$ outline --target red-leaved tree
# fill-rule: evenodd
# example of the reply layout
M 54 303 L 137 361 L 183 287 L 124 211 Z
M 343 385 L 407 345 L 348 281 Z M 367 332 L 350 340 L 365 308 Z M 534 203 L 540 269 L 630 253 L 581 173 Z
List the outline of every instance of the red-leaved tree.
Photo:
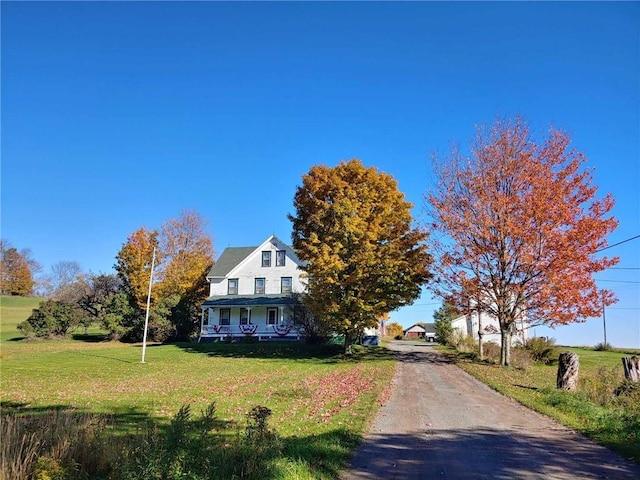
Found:
M 469 157 L 454 149 L 443 161 L 436 159 L 437 188 L 427 196 L 432 221 L 430 243 L 437 261 L 434 266 L 435 276 L 432 286 L 435 292 L 461 309 L 476 308 L 497 318 L 501 329 L 501 365 L 510 365 L 511 338 L 517 322 L 524 319 L 531 325 L 542 324 L 553 326 L 582 321 L 600 314 L 603 305 L 615 303 L 614 293 L 596 288 L 593 274 L 617 263 L 617 258 L 596 257 L 596 252 L 607 245 L 606 236 L 616 228 L 617 220 L 609 214 L 614 204 L 611 194 L 598 199 L 590 171 L 584 166 L 586 159 L 583 154 L 570 147 L 570 137 L 563 132 L 552 129 L 540 145 L 534 141 L 524 120 L 517 118 L 510 121 L 497 121 L 488 129 L 479 129 Z

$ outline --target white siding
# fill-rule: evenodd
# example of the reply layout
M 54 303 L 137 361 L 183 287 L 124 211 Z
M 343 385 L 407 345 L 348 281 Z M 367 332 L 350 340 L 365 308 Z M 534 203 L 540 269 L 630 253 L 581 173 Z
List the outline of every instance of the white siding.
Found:
M 468 335 L 472 336 L 474 340 L 478 341 L 478 315 L 476 311 L 471 314 L 462 316 L 452 320 L 451 324 L 454 331 L 460 332 L 464 335 Z M 481 318 L 482 327 L 484 332 L 483 339 L 486 342 L 494 342 L 500 344 L 501 340 L 499 321 L 494 317 L 483 312 Z M 523 343 L 529 338 L 528 325 L 524 322 L 517 322 L 517 331 L 511 338 L 514 343 Z M 488 333 L 494 329 L 499 333 Z
M 298 267 L 300 262 L 293 251 L 289 247 L 279 243 L 275 244 L 271 241 L 267 241 L 253 252 L 227 275 L 225 279 L 211 279 L 210 288 L 210 296 L 228 295 L 228 279 L 238 279 L 238 295 L 255 295 L 255 278 L 265 278 L 265 294 L 281 294 L 281 277 L 290 277 L 292 281 L 292 292 L 304 292 L 305 286 L 300 277 L 301 272 Z M 277 250 L 284 250 L 286 254 L 284 266 L 275 266 Z M 271 251 L 271 267 L 262 267 L 262 251 Z

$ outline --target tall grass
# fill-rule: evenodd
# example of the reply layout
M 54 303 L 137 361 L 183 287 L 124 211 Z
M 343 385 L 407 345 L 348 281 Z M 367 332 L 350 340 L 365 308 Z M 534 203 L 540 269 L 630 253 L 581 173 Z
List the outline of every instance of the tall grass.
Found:
M 88 478 L 108 471 L 119 456 L 111 439 L 113 430 L 108 416 L 53 409 L 48 411 L 24 415 L 13 412 L 2 415 L 0 426 L 0 478 L 9 479 L 45 478 L 54 476 L 60 478 Z
M 247 413 L 246 426 L 224 429 L 216 417 L 215 401 L 196 418 L 192 416 L 189 405 L 183 405 L 167 425 L 148 420 L 140 424 L 135 432 L 127 434 L 120 432 L 113 417 L 101 415 L 52 410 L 26 415 L 15 412 L 3 416 L 1 431 L 2 436 L 0 478 L 15 480 L 79 480 L 89 478 L 107 478 L 111 480 L 184 479 L 260 479 L 273 477 L 277 462 L 283 455 L 283 444 L 279 436 L 267 425 L 271 412 L 267 407 L 257 406 Z M 297 467 L 284 465 L 288 469 Z

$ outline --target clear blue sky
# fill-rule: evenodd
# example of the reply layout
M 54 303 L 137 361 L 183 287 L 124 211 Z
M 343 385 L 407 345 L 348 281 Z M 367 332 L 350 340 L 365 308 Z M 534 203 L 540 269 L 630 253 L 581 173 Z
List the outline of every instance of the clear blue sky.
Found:
M 466 148 L 477 124 L 491 123 L 497 116 L 525 115 L 534 132 L 542 134 L 551 123 L 572 133 L 575 147 L 587 154 L 601 192 L 614 194 L 619 228 L 608 240 L 612 244 L 640 234 L 640 4 L 607 2 L 500 3 L 422 2 L 391 3 L 55 2 L 1 2 L 2 15 L 2 236 L 18 248 L 29 248 L 46 270 L 61 260 L 77 260 L 86 271 L 111 271 L 116 254 L 129 234 L 142 226 L 152 228 L 192 207 L 210 220 L 210 231 L 218 254 L 227 246 L 259 245 L 271 233 L 290 241 L 292 198 L 302 176 L 314 163 L 331 165 L 355 157 L 394 176 L 420 219 L 424 195 L 431 186 L 430 151 L 446 153 L 453 141 Z M 621 301 L 607 311 L 608 341 L 619 346 L 640 347 L 640 240 L 633 240 L 606 252 L 621 256 L 620 268 L 598 274 L 600 285 L 615 290 Z M 593 344 L 602 341 L 602 319 L 591 319 L 586 323 L 549 331 L 538 327 L 537 335 L 552 335 L 562 344 Z M 430 320 L 438 302 L 426 294 L 412 306 L 391 314 L 404 325 Z

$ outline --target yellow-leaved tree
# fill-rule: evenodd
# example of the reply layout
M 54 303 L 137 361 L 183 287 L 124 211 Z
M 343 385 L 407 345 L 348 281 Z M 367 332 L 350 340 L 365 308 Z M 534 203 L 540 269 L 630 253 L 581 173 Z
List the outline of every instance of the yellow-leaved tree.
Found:
M 307 263 L 303 267 L 307 277 L 308 289 L 303 301 L 317 320 L 327 322 L 335 331 L 344 335 L 346 352 L 354 339 L 363 333 L 365 328 L 376 327 L 381 316 L 402 306 L 410 304 L 420 295 L 421 286 L 429 279 L 428 265 L 432 262 L 424 244 L 426 233 L 412 226 L 411 204 L 405 200 L 394 178 L 372 167 L 367 168 L 356 158 L 332 168 L 322 165 L 314 166 L 304 177 L 294 196 L 295 216 L 288 215 L 293 224 L 293 246 L 299 258 Z
M 129 237 L 116 257 L 117 262 L 115 268 L 126 292 L 133 311 L 127 313 L 128 318 L 122 318 L 126 326 L 123 338 L 129 340 L 139 340 L 141 337 L 148 292 L 153 249 L 156 248 L 156 269 L 154 273 L 154 285 L 152 289 L 149 330 L 151 339 L 160 340 L 174 339 L 185 340 L 196 330 L 199 319 L 199 307 L 208 294 L 208 285 L 206 281 L 206 274 L 213 264 L 213 248 L 211 239 L 205 230 L 207 223 L 206 219 L 193 210 L 185 210 L 176 218 L 171 218 L 163 223 L 159 232 L 140 228 Z

